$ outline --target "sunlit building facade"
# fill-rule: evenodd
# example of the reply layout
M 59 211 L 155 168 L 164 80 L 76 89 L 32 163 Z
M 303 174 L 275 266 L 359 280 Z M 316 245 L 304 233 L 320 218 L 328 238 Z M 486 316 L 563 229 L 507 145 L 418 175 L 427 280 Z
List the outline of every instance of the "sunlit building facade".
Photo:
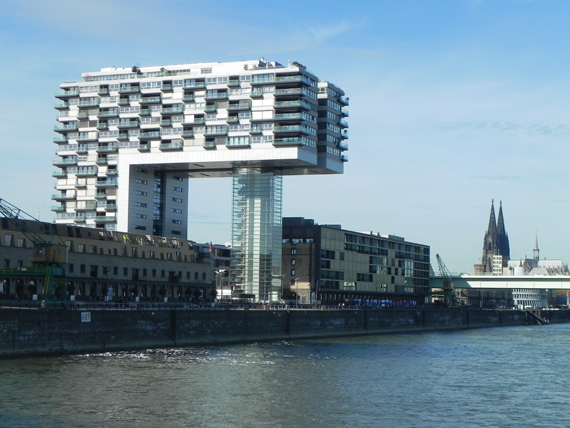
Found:
M 288 175 L 341 174 L 346 160 L 348 99 L 340 88 L 327 81 L 321 81 L 303 65 L 295 62 L 286 65 L 262 60 L 123 68 L 109 67 L 97 72 L 83 73 L 81 81 L 63 83 L 57 96 L 58 123 L 55 128 L 58 160 L 54 161 L 57 194 L 53 194 L 56 223 L 82 225 L 103 230 L 186 238 L 188 233 L 189 179 L 194 178 L 233 177 L 232 235 L 234 254 L 230 275 L 233 283 L 262 300 L 276 300 L 280 289 L 281 267 L 280 247 L 282 178 Z

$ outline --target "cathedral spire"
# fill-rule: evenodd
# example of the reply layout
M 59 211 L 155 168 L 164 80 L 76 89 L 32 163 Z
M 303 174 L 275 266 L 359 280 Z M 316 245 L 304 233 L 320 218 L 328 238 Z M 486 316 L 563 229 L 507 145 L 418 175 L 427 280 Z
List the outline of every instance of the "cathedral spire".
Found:
M 506 230 L 502 207 L 502 200 L 500 203 L 498 218 L 498 223 L 495 216 L 494 200 L 492 200 L 488 229 L 484 237 L 483 250 L 483 255 L 481 261 L 484 272 L 493 272 L 493 256 L 502 256 L 502 266 L 507 268 L 510 257 L 510 249 L 508 237 Z
M 488 227 L 487 234 L 492 235 L 490 236 L 495 236 L 495 235 L 497 231 L 497 227 L 495 214 L 494 205 L 494 200 L 492 200 L 491 210 L 490 214 Z
M 497 231 L 498 235 L 502 235 L 500 234 L 506 235 L 505 227 L 504 222 L 502 206 L 502 201 L 500 201 L 500 206 L 498 215 L 497 226 Z
M 539 251 L 537 234 L 535 231 L 535 245 L 533 251 L 533 256 L 534 260 L 538 262 L 539 260 Z

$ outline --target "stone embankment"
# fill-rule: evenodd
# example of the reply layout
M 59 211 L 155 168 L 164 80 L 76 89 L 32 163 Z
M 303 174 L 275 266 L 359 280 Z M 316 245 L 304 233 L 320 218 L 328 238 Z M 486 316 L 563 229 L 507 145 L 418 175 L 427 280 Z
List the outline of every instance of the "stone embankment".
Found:
M 528 325 L 537 321 L 525 311 L 505 310 L 443 309 L 365 309 L 322 310 L 316 309 L 299 310 L 237 309 L 147 309 L 126 310 L 0 309 L 0 357 L 8 357 L 101 352 L 166 347 L 254 342 L 259 341 L 284 340 L 429 331 Z M 570 310 L 540 311 L 538 315 L 552 323 L 570 323 Z

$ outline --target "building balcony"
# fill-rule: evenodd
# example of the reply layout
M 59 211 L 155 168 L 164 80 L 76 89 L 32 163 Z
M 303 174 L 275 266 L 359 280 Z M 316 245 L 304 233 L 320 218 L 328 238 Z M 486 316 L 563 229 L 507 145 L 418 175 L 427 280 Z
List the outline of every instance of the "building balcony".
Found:
M 342 127 L 347 128 L 349 127 L 349 125 L 347 121 L 343 119 L 339 119 L 337 123 Z
M 337 147 L 342 150 L 348 150 L 348 143 L 346 141 L 342 140 L 337 143 Z
M 140 100 L 139 99 L 141 105 L 144 104 L 160 103 L 162 101 L 162 97 L 160 96 L 149 96 L 145 97 L 141 97 Z
M 142 152 L 145 151 L 150 151 L 151 147 L 151 146 L 150 142 L 140 142 L 138 148 L 138 150 Z
M 146 131 L 140 133 L 139 138 L 150 139 L 157 139 L 161 137 L 160 131 Z
M 247 102 L 233 103 L 228 104 L 227 109 L 229 111 L 247 110 L 251 109 L 251 104 L 248 100 Z
M 251 84 L 254 85 L 274 84 L 275 80 L 274 76 L 253 75 L 251 80 Z
M 67 172 L 62 170 L 54 170 L 56 171 L 52 171 L 52 177 L 61 178 L 62 178 L 67 176 Z
M 78 142 L 84 142 L 93 141 L 97 141 L 98 137 L 98 133 L 96 132 L 91 132 L 84 134 L 80 134 L 77 139 Z
M 99 113 L 97 115 L 98 118 L 105 118 L 118 117 L 119 115 L 119 114 L 118 110 L 114 109 L 115 110 L 107 110 L 99 111 Z
M 203 143 L 203 147 L 206 149 L 216 149 L 216 142 L 214 141 L 206 141 Z
M 163 151 L 176 150 L 182 150 L 184 146 L 184 145 L 183 141 L 174 141 L 170 142 L 162 142 L 159 147 L 159 149 Z
M 194 131 L 192 130 L 184 130 L 181 135 L 184 138 L 193 138 L 194 136 Z
M 343 162 L 348 162 L 348 156 L 343 154 L 340 157 L 340 161 Z
M 228 127 L 225 125 L 217 125 L 219 126 L 211 127 L 207 127 L 204 133 L 204 135 L 212 136 L 217 135 L 226 135 L 228 132 Z
M 344 139 L 348 139 L 349 137 L 349 135 L 348 130 L 345 129 L 341 132 L 340 137 Z
M 63 143 L 68 141 L 68 139 L 66 135 L 59 135 L 55 137 L 54 136 L 53 141 L 55 143 Z
M 77 197 L 76 196 L 75 194 L 52 194 L 52 195 L 51 199 L 59 201 L 68 200 L 73 200 Z
M 285 113 L 281 114 L 275 114 L 273 119 L 276 121 L 298 121 L 302 119 L 302 117 L 301 113 Z
M 99 99 L 80 99 L 78 104 L 79 108 L 95 107 L 99 105 Z
M 128 121 L 122 122 L 124 121 L 119 122 L 117 126 L 118 126 L 119 129 L 130 128 L 135 128 L 139 127 L 139 123 L 136 119 L 135 121 Z
M 187 118 L 183 121 L 182 125 L 195 125 L 204 124 L 205 122 L 205 121 L 204 117 L 194 117 L 193 119 Z
M 141 108 L 139 111 L 139 115 L 142 116 L 150 115 L 151 113 L 151 109 L 147 108 Z
M 171 119 L 169 118 L 165 118 L 160 121 L 160 125 L 163 126 L 172 126 L 173 123 Z
M 290 137 L 286 138 L 279 138 L 274 140 L 273 143 L 274 146 L 296 145 L 303 145 L 304 143 L 302 138 L 300 137 Z
M 214 102 L 214 103 L 207 104 L 204 108 L 204 111 L 207 112 L 213 112 L 217 111 L 217 103 Z
M 116 216 L 96 216 L 92 219 L 94 219 L 96 223 L 103 223 L 116 222 Z
M 163 107 L 161 110 L 161 114 L 170 114 L 183 113 L 184 111 L 184 106 L 178 106 L 174 107 Z
M 126 106 L 130 105 L 130 99 L 128 98 L 120 98 L 118 101 L 118 105 L 122 106 Z
M 97 188 L 106 187 L 116 187 L 118 184 L 116 179 L 114 178 L 109 178 L 105 180 L 98 180 L 95 185 Z
M 53 161 L 52 164 L 52 165 L 57 166 L 66 166 L 77 165 L 78 160 L 76 159 L 78 158 L 66 158 L 64 159 L 58 159 Z
M 173 90 L 173 85 L 171 84 L 164 84 L 163 82 L 161 89 L 164 92 L 172 92 Z
M 88 153 L 89 148 L 88 147 L 87 145 L 83 144 L 79 145 L 78 145 L 76 150 L 78 154 L 79 153 Z
M 104 158 L 97 158 L 96 160 L 96 164 L 101 165 L 106 165 L 107 163 L 107 158 L 102 157 Z
M 98 192 L 95 194 L 95 198 L 99 199 L 102 198 L 106 198 L 107 196 L 108 195 L 104 192 Z
M 301 125 L 287 125 L 285 126 L 275 126 L 273 130 L 274 133 L 298 133 L 302 131 Z
M 108 211 L 116 211 L 117 209 L 117 205 L 113 203 L 108 203 L 105 205 L 97 206 L 97 208 L 103 208 Z
M 248 140 L 236 142 L 238 141 L 232 141 L 230 138 L 226 143 L 226 147 L 231 148 L 247 148 L 251 147 L 251 143 L 249 139 L 250 138 L 246 139 Z
M 228 95 L 226 92 L 218 92 L 216 93 L 206 93 L 204 98 L 206 99 L 204 100 L 222 100 L 227 99 Z
M 78 170 L 76 174 L 78 176 L 92 176 L 97 174 L 98 170 L 98 168 L 97 167 L 93 167 L 91 168 Z
M 54 108 L 59 110 L 69 108 L 69 104 L 67 102 L 64 102 L 60 103 L 56 103 L 54 104 Z
M 101 122 L 97 124 L 97 129 L 100 130 L 106 130 L 108 129 L 108 125 L 107 122 Z
M 348 106 L 349 104 L 349 98 L 345 96 L 339 96 L 337 100 L 341 105 Z
M 343 108 L 341 110 L 341 115 L 345 117 L 348 117 L 349 115 L 349 111 Z
M 239 123 L 239 119 L 238 116 L 229 116 L 226 121 L 228 123 L 233 123 L 231 124 L 238 123 Z
M 75 210 L 78 211 L 92 211 L 96 209 L 96 207 L 97 207 L 95 202 L 91 203 L 87 203 L 84 205 L 76 206 Z
M 313 86 L 313 82 L 307 77 L 303 75 L 289 75 L 283 76 L 277 76 L 275 79 L 275 83 L 278 85 L 282 85 L 286 84 L 286 85 L 302 83 L 308 86 Z
M 297 100 L 293 101 L 276 101 L 274 104 L 274 108 L 277 109 L 296 109 L 301 108 L 307 110 L 311 110 L 311 105 L 308 103 L 302 100 Z
M 140 87 L 138 86 L 123 86 L 121 87 L 120 87 L 118 92 L 121 94 L 128 93 L 139 93 L 140 91 Z
M 263 97 L 264 93 L 262 89 L 260 88 L 253 88 L 250 94 L 250 97 L 253 98 L 259 98 Z
M 103 96 L 107 95 L 109 94 L 109 90 L 108 87 L 100 87 L 98 91 L 98 95 Z
M 184 89 L 203 88 L 205 88 L 205 82 L 199 81 L 195 82 L 185 82 L 183 86 Z
M 54 127 L 54 131 L 57 132 L 65 132 L 74 131 L 78 129 L 78 123 L 76 122 L 70 122 L 72 123 L 59 124 Z
M 66 209 L 64 205 L 56 205 L 51 207 L 51 211 L 58 212 L 66 211 L 64 210 Z
M 55 97 L 60 99 L 74 97 L 79 96 L 79 90 L 77 89 L 73 89 L 75 90 L 66 90 L 60 91 L 55 93 Z
M 125 132 L 122 132 L 118 134 L 117 139 L 120 140 L 128 140 L 129 138 L 129 134 Z
M 191 94 L 187 95 L 184 95 L 182 99 L 183 102 L 192 102 L 196 99 L 195 98 L 193 94 L 189 95 Z
M 276 89 L 274 92 L 275 97 L 285 98 L 288 97 L 294 97 L 298 98 L 302 93 L 302 89 L 300 88 L 290 88 L 288 89 Z
M 108 145 L 99 145 L 96 150 L 98 153 L 102 153 L 117 152 L 118 150 L 118 146 L 115 144 L 110 144 Z
M 118 171 L 115 169 L 107 169 L 106 174 L 108 176 L 116 176 L 118 175 Z

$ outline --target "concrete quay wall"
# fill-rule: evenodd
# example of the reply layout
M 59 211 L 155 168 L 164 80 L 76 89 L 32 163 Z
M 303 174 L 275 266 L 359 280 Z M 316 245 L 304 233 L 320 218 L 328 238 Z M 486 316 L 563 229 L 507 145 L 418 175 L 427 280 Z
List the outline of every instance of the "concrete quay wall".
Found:
M 51 354 L 84 353 L 142 349 L 162 347 L 240 343 L 260 341 L 331 337 L 492 327 L 534 324 L 525 312 L 505 310 L 414 309 L 392 310 L 387 309 L 371 310 L 220 310 L 94 310 L 90 311 L 62 310 L 1 309 L 0 314 L 0 357 L 29 356 Z M 553 322 L 570 322 L 570 310 L 560 311 L 543 311 L 541 316 Z

